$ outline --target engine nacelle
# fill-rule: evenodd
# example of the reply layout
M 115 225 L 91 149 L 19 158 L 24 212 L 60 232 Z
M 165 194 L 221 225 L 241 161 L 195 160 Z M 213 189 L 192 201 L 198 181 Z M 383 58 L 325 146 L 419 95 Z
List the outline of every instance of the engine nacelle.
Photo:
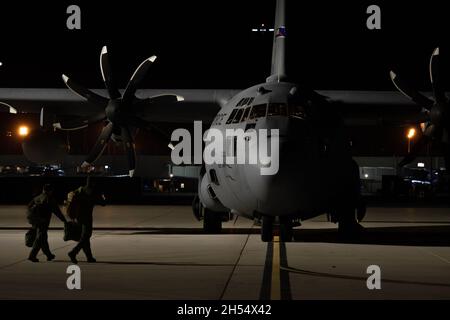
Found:
M 205 173 L 202 178 L 200 183 L 198 192 L 200 200 L 204 207 L 217 212 L 227 212 L 230 210 L 224 207 L 217 197 L 211 185 L 211 182 L 207 173 Z
M 64 159 L 68 151 L 67 145 L 61 137 L 56 132 L 49 130 L 35 129 L 23 140 L 22 145 L 23 153 L 27 159 L 34 163 L 43 165 L 56 164 L 60 164 Z

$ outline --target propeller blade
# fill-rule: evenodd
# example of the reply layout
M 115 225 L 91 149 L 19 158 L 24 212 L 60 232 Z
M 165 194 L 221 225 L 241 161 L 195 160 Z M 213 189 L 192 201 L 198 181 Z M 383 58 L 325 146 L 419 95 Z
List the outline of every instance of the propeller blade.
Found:
M 165 132 L 157 126 L 151 123 L 136 116 L 130 116 L 128 119 L 131 126 L 142 129 L 144 129 L 158 136 L 158 138 L 166 141 L 170 141 L 170 135 Z
M 163 94 L 159 95 L 153 96 L 148 99 L 150 103 L 157 104 L 164 104 L 173 103 L 177 102 L 184 101 L 184 97 L 174 94 Z
M 184 101 L 184 97 L 179 95 L 173 94 L 163 94 L 159 95 L 153 96 L 152 97 L 144 99 L 139 99 L 135 104 L 136 107 L 145 107 L 153 105 L 161 105 L 170 104 L 178 102 Z
M 82 167 L 86 167 L 90 165 L 98 159 L 103 152 L 107 145 L 111 137 L 113 131 L 113 127 L 114 127 L 112 122 L 109 122 L 103 129 L 90 153 L 86 158 L 82 165 Z
M 445 103 L 447 102 L 447 98 L 445 94 L 445 91 L 442 85 L 442 80 L 440 77 L 439 62 L 440 58 L 439 53 L 439 47 L 434 50 L 432 55 L 431 56 L 429 66 L 430 77 L 433 88 L 434 95 L 435 99 L 438 104 Z
M 435 124 L 429 123 L 426 127 L 423 133 L 424 136 L 431 138 L 435 137 L 438 133 L 438 129 L 437 129 Z
M 17 109 L 16 109 L 10 105 L 4 102 L 1 102 L 0 100 L 0 106 L 0 110 L 4 109 L 2 108 L 1 107 L 3 107 L 7 108 L 8 112 L 9 113 L 13 114 L 17 114 Z
M 411 148 L 411 152 L 406 155 L 398 165 L 399 167 L 403 167 L 408 164 L 415 160 L 415 159 L 418 155 L 424 148 L 428 142 L 428 137 L 424 135 L 421 135 L 412 146 Z
M 91 103 L 102 107 L 106 107 L 108 103 L 108 99 L 105 98 L 95 93 L 81 85 L 80 85 L 65 75 L 63 73 L 62 78 L 67 87 L 73 92 L 86 100 Z
M 427 109 L 428 110 L 430 110 L 434 103 L 432 100 L 426 97 L 416 90 L 412 88 L 404 81 L 397 75 L 392 71 L 390 71 L 390 76 L 393 83 L 400 92 L 408 98 L 413 101 L 417 104 Z
M 128 102 L 132 100 L 139 84 L 144 78 L 148 70 L 153 63 L 156 59 L 157 58 L 156 56 L 152 56 L 141 63 L 135 71 L 129 81 L 123 95 L 123 100 Z
M 76 119 L 72 119 L 62 120 L 53 124 L 53 128 L 65 131 L 70 131 L 79 130 L 85 128 L 90 125 L 97 123 L 106 119 L 106 115 L 102 112 L 88 119 L 84 120 Z
M 129 166 L 129 175 L 131 178 L 134 174 L 135 169 L 136 165 L 136 155 L 134 142 L 129 128 L 127 127 L 121 127 L 121 134 L 123 141 L 127 154 Z
M 107 48 L 108 47 L 104 46 L 101 51 L 100 60 L 100 67 L 103 80 L 105 84 L 105 86 L 108 91 L 111 100 L 112 99 L 117 99 L 121 97 L 121 95 L 117 88 L 117 87 L 113 80 L 112 71 L 109 60 Z

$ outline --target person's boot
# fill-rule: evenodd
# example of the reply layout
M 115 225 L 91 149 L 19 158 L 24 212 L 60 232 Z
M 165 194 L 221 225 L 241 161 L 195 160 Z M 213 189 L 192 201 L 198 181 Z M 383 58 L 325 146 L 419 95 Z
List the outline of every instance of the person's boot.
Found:
M 53 254 L 49 254 L 51 255 L 47 255 L 47 261 L 51 261 L 55 259 L 57 257 Z
M 72 263 L 77 264 L 78 262 L 76 258 L 76 253 L 71 251 L 71 252 L 68 253 L 68 255 Z
M 30 261 L 35 263 L 39 262 L 39 258 L 38 260 L 37 257 L 33 256 L 29 256 L 28 259 Z
M 86 256 L 87 260 L 87 262 L 91 263 L 95 263 L 96 261 L 96 260 L 93 256 L 92 251 L 90 245 L 83 247 L 83 250 Z

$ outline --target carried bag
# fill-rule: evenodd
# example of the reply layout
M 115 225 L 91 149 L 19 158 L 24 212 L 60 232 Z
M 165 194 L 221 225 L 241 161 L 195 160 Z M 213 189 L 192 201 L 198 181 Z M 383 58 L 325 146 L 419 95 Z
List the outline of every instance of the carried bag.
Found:
M 25 245 L 28 247 L 32 247 L 35 241 L 37 233 L 37 230 L 34 228 L 32 228 L 28 230 L 25 235 Z
M 67 196 L 67 203 L 66 212 L 68 217 L 73 220 L 77 219 L 79 217 L 80 209 L 80 205 L 81 201 L 80 200 L 80 195 L 81 191 L 82 190 L 78 189 L 77 190 L 69 192 Z
M 79 241 L 81 237 L 81 232 L 82 230 L 81 225 L 74 221 L 70 221 L 65 223 L 64 228 L 64 235 L 63 240 L 66 241 L 72 240 L 75 241 Z

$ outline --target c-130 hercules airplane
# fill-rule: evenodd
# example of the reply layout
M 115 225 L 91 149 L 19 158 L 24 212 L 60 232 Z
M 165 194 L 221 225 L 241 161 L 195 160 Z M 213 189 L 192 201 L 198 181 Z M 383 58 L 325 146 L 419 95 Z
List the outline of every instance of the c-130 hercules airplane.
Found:
M 285 64 L 285 50 L 287 31 L 285 17 L 285 0 L 277 0 L 271 73 L 266 81 L 239 92 L 235 90 L 169 90 L 137 90 L 139 84 L 156 57 L 147 58 L 136 70 L 124 91 L 119 92 L 113 79 L 106 47 L 102 50 L 100 58 L 101 73 L 107 90 L 89 90 L 63 75 L 65 84 L 82 99 L 76 98 L 66 90 L 52 89 L 0 89 L 0 100 L 13 112 L 40 112 L 42 129 L 24 143 L 24 153 L 30 160 L 53 161 L 63 148 L 52 133 L 53 129 L 62 130 L 77 130 L 99 122 L 106 123 L 91 153 L 86 158 L 84 165 L 92 164 L 103 152 L 109 140 L 124 143 L 128 153 L 130 176 L 135 170 L 134 136 L 136 128 L 149 128 L 165 139 L 169 139 L 157 126 L 158 122 L 185 122 L 199 120 L 212 123 L 211 129 L 225 130 L 240 128 L 244 130 L 279 129 L 279 171 L 272 175 L 261 175 L 260 164 L 203 164 L 200 171 L 198 194 L 193 204 L 194 215 L 203 220 L 205 232 L 220 233 L 223 223 L 233 214 L 261 221 L 261 237 L 264 242 L 273 240 L 274 223 L 278 222 L 281 241 L 291 241 L 294 228 L 301 221 L 327 213 L 331 221 L 338 223 L 339 231 L 345 235 L 358 235 L 363 229 L 358 222 L 364 217 L 365 207 L 361 198 L 359 169 L 351 154 L 351 147 L 345 129 L 349 125 L 394 125 L 421 124 L 423 131 L 420 141 L 400 165 L 411 162 L 422 146 L 432 140 L 444 144 L 446 168 L 448 172 L 450 155 L 448 137 L 450 127 L 448 99 L 438 79 L 439 48 L 433 52 L 430 62 L 430 74 L 433 87 L 434 101 L 409 87 L 399 76 L 391 71 L 391 78 L 395 85 L 409 100 L 394 92 L 336 91 L 314 91 L 288 81 Z M 142 100 L 137 96 L 152 96 Z

